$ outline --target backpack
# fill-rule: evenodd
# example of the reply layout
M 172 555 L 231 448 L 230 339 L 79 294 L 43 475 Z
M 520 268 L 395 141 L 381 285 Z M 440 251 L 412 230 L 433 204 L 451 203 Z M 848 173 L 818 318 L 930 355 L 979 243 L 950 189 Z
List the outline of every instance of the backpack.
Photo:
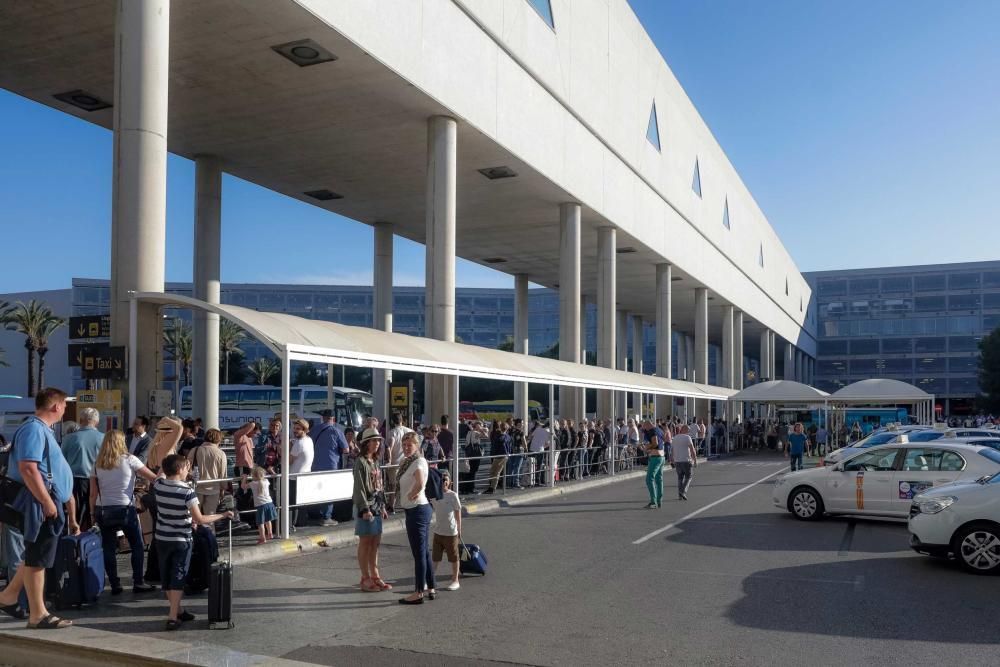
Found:
M 437 468 L 431 467 L 428 470 L 428 476 L 425 485 L 425 494 L 428 500 L 441 500 L 443 497 L 443 481 L 441 473 Z

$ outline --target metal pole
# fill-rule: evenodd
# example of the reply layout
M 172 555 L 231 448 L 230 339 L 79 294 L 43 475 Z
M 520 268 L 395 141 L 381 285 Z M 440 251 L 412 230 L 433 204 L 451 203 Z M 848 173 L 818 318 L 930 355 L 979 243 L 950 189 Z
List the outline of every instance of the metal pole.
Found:
M 549 487 L 555 487 L 555 473 L 557 460 L 556 445 L 556 436 L 554 426 L 554 419 L 555 385 L 549 384 L 549 430 L 550 434 L 549 441 L 549 458 L 550 462 L 549 479 Z
M 281 470 L 281 511 L 280 520 L 282 539 L 290 539 L 290 510 L 289 505 L 290 499 L 289 486 L 290 482 L 289 469 L 290 397 L 290 361 L 288 347 L 285 345 L 281 359 L 282 367 L 282 447 Z
M 451 406 L 449 410 L 451 414 L 449 419 L 455 422 L 451 424 L 453 431 L 452 474 L 452 480 L 455 480 L 452 485 L 452 489 L 458 493 L 458 485 L 457 483 L 459 470 L 458 453 L 460 449 L 459 436 L 459 416 L 458 411 L 459 397 L 459 385 L 460 379 L 458 375 L 455 375 L 452 385 L 453 391 L 450 402 Z
M 327 382 L 327 408 L 331 410 L 335 410 L 334 401 L 334 384 L 333 380 L 334 366 L 333 364 L 327 364 L 327 372 L 326 376 Z
M 612 437 L 612 441 L 606 444 L 610 450 L 609 459 L 608 457 L 609 464 L 608 468 L 611 476 L 615 476 L 615 471 L 614 467 L 615 461 L 615 452 L 617 445 L 618 430 L 617 423 L 617 419 L 620 415 L 615 414 L 611 419 Z M 612 402 L 612 406 L 616 408 L 620 407 L 618 403 L 617 396 Z M 623 394 L 627 406 L 627 392 L 618 392 Z M 625 413 L 627 415 L 627 407 Z

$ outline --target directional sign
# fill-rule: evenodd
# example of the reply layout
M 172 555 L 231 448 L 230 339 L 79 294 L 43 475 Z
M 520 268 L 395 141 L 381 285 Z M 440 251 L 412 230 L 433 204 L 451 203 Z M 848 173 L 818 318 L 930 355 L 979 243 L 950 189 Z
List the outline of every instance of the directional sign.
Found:
M 391 408 L 401 408 L 406 409 L 409 405 L 409 390 L 407 385 L 393 385 L 390 387 L 391 403 Z
M 69 337 L 72 339 L 85 339 L 106 338 L 110 337 L 110 315 L 104 315 L 71 317 L 69 321 Z
M 84 356 L 104 355 L 109 354 L 108 349 L 110 345 L 101 343 L 71 343 L 67 345 L 68 357 L 68 363 L 69 367 L 82 367 Z
M 121 380 L 126 379 L 126 352 L 124 346 L 113 346 L 92 345 L 84 347 L 81 360 L 82 377 L 86 379 L 104 379 Z

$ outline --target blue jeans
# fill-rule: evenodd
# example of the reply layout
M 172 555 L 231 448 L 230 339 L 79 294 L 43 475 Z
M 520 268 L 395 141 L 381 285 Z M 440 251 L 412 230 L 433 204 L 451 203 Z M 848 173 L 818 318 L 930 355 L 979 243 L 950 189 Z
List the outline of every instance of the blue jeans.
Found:
M 521 469 L 523 462 L 523 455 L 515 454 L 508 458 L 507 465 L 508 486 L 520 486 L 520 479 Z
M 25 547 L 23 535 L 15 529 L 8 525 L 2 525 L 2 554 L 0 554 L 0 560 L 6 565 L 8 581 L 13 579 L 17 571 L 22 565 Z M 19 595 L 18 603 L 22 610 L 28 611 L 26 586 Z
M 647 466 L 646 483 L 650 499 L 650 504 L 657 505 L 661 504 L 663 492 L 663 482 L 662 469 L 664 461 L 664 456 L 650 456 Z
M 122 529 L 129 543 L 133 585 L 143 585 L 144 546 L 142 533 L 135 506 L 102 506 L 97 508 L 97 524 L 101 530 L 104 565 L 112 589 L 121 587 L 117 569 L 117 530 Z
M 155 540 L 161 578 L 161 587 L 163 591 L 174 590 L 183 591 L 189 568 L 193 548 L 191 540 L 179 541 Z
M 415 582 L 415 591 L 419 593 L 426 589 L 431 590 L 435 589 L 435 583 L 433 565 L 429 548 L 429 533 L 433 510 L 429 503 L 405 510 L 405 525 L 408 539 L 414 560 Z
M 790 454 L 790 459 L 791 471 L 801 470 L 803 467 L 803 456 L 802 452 L 797 454 Z

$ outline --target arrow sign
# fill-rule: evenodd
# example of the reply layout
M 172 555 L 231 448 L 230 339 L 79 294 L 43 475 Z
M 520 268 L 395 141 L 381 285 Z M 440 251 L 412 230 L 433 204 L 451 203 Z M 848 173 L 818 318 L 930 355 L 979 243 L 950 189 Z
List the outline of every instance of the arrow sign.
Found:
M 110 316 L 106 314 L 103 315 L 71 317 L 69 323 L 69 330 L 73 338 L 79 340 L 106 338 L 110 338 Z
M 126 379 L 126 351 L 124 346 L 110 346 L 106 344 L 79 345 L 80 364 L 82 377 L 86 379 L 101 379 L 122 380 Z

